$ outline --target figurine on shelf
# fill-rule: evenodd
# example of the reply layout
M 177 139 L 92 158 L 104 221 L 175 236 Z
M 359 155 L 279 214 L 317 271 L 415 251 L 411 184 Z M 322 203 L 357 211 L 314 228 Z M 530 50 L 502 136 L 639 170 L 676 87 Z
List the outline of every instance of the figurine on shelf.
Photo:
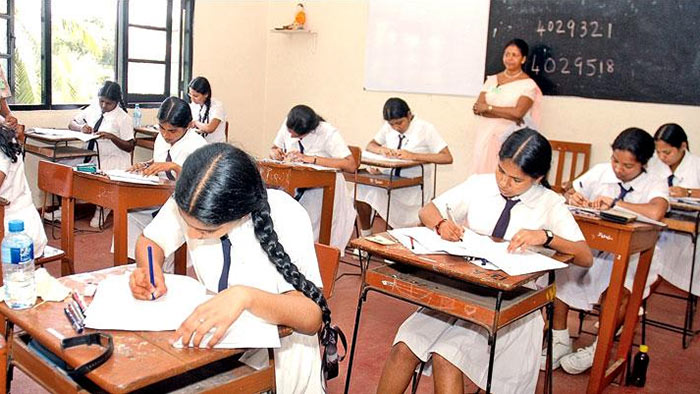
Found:
M 287 25 L 283 26 L 282 30 L 303 30 L 306 20 L 306 16 L 303 4 L 298 2 L 297 7 L 297 10 L 294 21 L 292 24 Z

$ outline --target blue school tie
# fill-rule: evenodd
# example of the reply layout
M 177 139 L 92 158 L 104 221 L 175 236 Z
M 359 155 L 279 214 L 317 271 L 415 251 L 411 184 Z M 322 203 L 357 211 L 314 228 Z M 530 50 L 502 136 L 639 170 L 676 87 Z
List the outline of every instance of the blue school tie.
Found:
M 304 147 L 300 139 L 298 142 L 299 148 L 299 152 L 302 154 L 304 154 Z
M 620 192 L 616 200 L 620 201 L 624 201 L 624 197 L 629 193 L 635 190 L 632 188 L 634 187 L 630 186 L 629 189 L 625 189 L 622 183 L 620 182 L 618 182 L 618 184 L 620 188 Z
M 173 171 L 169 170 L 170 171 L 166 171 L 165 173 L 168 179 L 172 181 L 175 181 L 176 179 L 175 174 L 174 176 Z M 166 162 L 172 162 L 172 158 L 170 152 L 170 150 L 167 151 Z
M 511 199 L 503 197 L 506 201 L 505 205 L 497 222 L 492 232 L 493 237 L 502 239 L 504 236 L 508 227 L 510 221 L 511 213 L 512 208 L 521 200 L 517 199 Z
M 294 198 L 296 201 L 300 201 L 300 200 L 303 196 L 304 192 L 309 189 L 307 188 L 298 188 L 296 191 Z M 304 147 L 300 139 L 298 142 L 299 148 L 299 152 L 304 155 Z
M 223 257 L 223 266 L 221 275 L 219 280 L 218 287 L 218 291 L 220 292 L 224 290 L 228 287 L 228 280 L 231 262 L 231 242 L 229 238 L 228 233 L 220 238 L 222 247 Z
M 101 114 L 100 118 L 98 120 L 95 124 L 93 128 L 93 133 L 96 133 L 99 129 L 103 120 L 105 114 Z M 91 151 L 95 150 L 96 140 L 97 139 L 93 139 L 88 142 L 87 149 Z M 87 163 L 91 161 L 92 158 L 93 157 L 89 156 L 84 158 L 84 163 Z
M 399 140 L 397 148 L 397 150 L 400 150 L 402 146 L 403 141 L 406 136 L 403 134 L 399 134 Z M 398 168 L 394 170 L 395 172 L 395 176 L 399 177 L 401 173 L 402 168 Z
M 670 174 L 672 175 L 669 175 L 667 179 L 668 185 L 668 187 L 672 187 L 673 185 L 674 174 Z

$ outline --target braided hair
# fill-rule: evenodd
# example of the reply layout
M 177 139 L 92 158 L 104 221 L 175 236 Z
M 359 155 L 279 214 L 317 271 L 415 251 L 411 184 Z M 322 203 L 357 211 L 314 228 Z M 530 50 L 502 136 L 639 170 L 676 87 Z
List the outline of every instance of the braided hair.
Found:
M 122 109 L 126 112 L 127 108 L 125 103 L 123 99 L 121 87 L 118 83 L 111 81 L 105 81 L 103 85 L 98 92 L 98 97 L 103 97 L 113 101 L 117 102 Z
M 9 158 L 12 163 L 16 163 L 20 154 L 22 153 L 22 149 L 21 145 L 17 142 L 16 137 L 15 130 L 12 129 L 3 124 L 0 124 L 0 150 Z
M 335 346 L 337 328 L 331 327 L 331 312 L 327 302 L 320 289 L 302 274 L 286 252 L 275 231 L 265 185 L 261 177 L 255 160 L 239 148 L 223 143 L 213 143 L 200 148 L 190 155 L 184 163 L 175 188 L 174 198 L 179 208 L 184 212 L 205 224 L 216 226 L 240 219 L 250 213 L 253 223 L 255 236 L 271 262 L 287 282 L 318 305 L 322 314 L 321 344 Z
M 211 105 L 212 94 L 212 90 L 209 82 L 206 77 L 199 76 L 190 81 L 189 87 L 195 91 L 201 94 L 206 95 L 206 99 L 204 105 L 206 108 L 204 116 L 198 121 L 208 123 L 209 121 L 209 113 Z

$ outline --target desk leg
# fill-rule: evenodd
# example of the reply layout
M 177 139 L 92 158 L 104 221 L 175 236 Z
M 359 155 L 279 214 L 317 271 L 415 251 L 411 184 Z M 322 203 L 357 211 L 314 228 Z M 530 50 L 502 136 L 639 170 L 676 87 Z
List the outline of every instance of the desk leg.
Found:
M 324 186 L 323 191 L 323 197 L 321 211 L 321 219 L 319 231 L 319 243 L 327 245 L 330 245 L 331 237 L 334 200 L 335 188 L 335 179 L 333 184 Z M 343 176 L 342 175 L 335 175 L 337 176 Z
M 368 288 L 363 286 L 360 294 L 358 300 L 358 304 L 356 313 L 355 324 L 353 331 L 352 341 L 348 363 L 344 393 L 347 394 L 349 393 L 349 384 L 350 386 L 352 368 L 359 329 L 362 306 L 363 303 L 366 299 Z M 364 281 L 364 275 L 363 277 L 363 283 Z
M 494 364 L 497 336 L 498 324 L 500 317 L 500 309 L 502 301 L 503 291 L 498 291 L 496 300 L 495 309 L 494 323 L 492 329 L 492 333 L 489 338 L 490 346 L 489 364 L 488 369 L 486 391 L 487 394 L 491 393 L 491 386 Z
M 127 210 L 121 207 L 117 207 L 114 211 L 114 266 L 127 264 L 128 260 L 127 253 Z
M 615 256 L 610 282 L 600 316 L 600 327 L 598 335 L 598 340 L 587 388 L 587 394 L 596 394 L 601 393 L 606 384 L 606 373 L 614 340 L 616 316 L 620 305 L 622 292 L 629 261 L 629 251 L 628 247 L 619 254 Z M 618 238 L 618 245 L 630 245 L 631 240 L 629 235 Z M 634 326 L 625 326 L 624 331 L 634 331 Z
M 690 278 L 686 308 L 686 314 L 684 324 L 683 335 L 682 339 L 683 349 L 687 349 L 688 346 L 694 335 L 693 327 L 694 309 L 693 305 L 695 302 L 695 297 L 692 293 L 696 260 L 697 244 L 697 232 L 691 235 L 691 238 L 693 245 Z M 696 230 L 698 227 L 698 220 L 700 216 L 699 212 L 696 218 Z M 685 340 L 689 337 L 688 341 Z
M 553 371 L 552 367 L 553 359 L 552 351 L 553 331 L 553 320 L 554 298 L 546 305 L 547 329 L 546 333 L 547 347 L 547 353 L 544 388 L 544 393 L 549 394 L 553 392 L 552 385 L 553 387 Z M 551 287 L 555 282 L 555 273 L 553 270 L 548 273 L 548 283 Z
M 6 355 L 6 362 L 5 381 L 6 393 L 10 393 L 11 383 L 13 376 L 13 367 L 14 369 L 12 353 L 13 348 L 14 323 L 6 319 L 5 322 L 5 327 Z
M 75 254 L 74 248 L 75 244 L 74 233 L 75 222 L 74 224 L 75 208 L 75 199 L 71 198 L 62 197 L 61 241 L 61 249 L 64 251 L 65 255 L 62 260 L 61 269 L 61 276 L 65 276 L 74 273 L 74 260 Z
M 390 216 L 390 209 L 391 197 L 391 193 L 392 189 L 390 188 L 388 189 L 387 190 L 387 212 L 385 220 L 385 231 L 388 231 L 389 224 L 388 223 Z

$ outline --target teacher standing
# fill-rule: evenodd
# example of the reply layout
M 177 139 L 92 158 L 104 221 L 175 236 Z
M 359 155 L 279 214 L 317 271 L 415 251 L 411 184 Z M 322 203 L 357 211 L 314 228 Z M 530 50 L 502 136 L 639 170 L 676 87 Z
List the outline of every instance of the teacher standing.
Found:
M 529 48 L 527 43 L 523 40 L 516 38 L 505 44 L 502 61 L 505 68 L 501 73 L 488 76 L 477 100 L 473 107 L 474 114 L 479 116 L 476 123 L 476 135 L 472 158 L 472 170 L 474 174 L 485 173 L 494 173 L 497 168 L 499 150 L 502 143 L 511 133 L 523 127 L 527 127 L 535 130 L 539 129 L 538 109 L 542 94 L 536 83 L 522 70 L 527 59 Z

